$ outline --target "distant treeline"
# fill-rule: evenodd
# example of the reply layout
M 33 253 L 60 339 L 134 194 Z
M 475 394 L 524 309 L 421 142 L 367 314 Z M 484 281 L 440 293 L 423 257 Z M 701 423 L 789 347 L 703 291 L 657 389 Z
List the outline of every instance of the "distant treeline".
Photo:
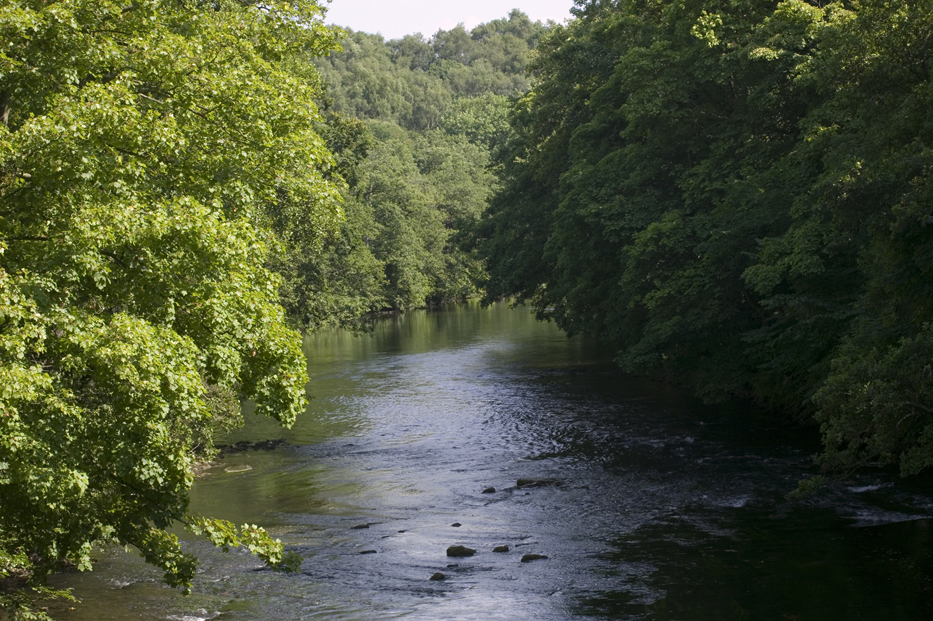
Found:
M 307 328 L 336 322 L 346 325 L 370 311 L 415 307 L 479 295 L 478 285 L 485 277 L 482 263 L 466 245 L 497 183 L 490 169 L 490 154 L 507 138 L 510 100 L 527 92 L 530 80 L 525 70 L 536 44 L 549 28 L 516 10 L 507 17 L 478 26 L 469 32 L 460 26 L 448 31 L 441 30 L 428 40 L 418 34 L 387 42 L 381 36 L 349 31 L 341 41 L 342 51 L 314 60 L 326 84 L 324 136 L 337 159 L 336 173 L 346 181 L 343 228 L 314 250 L 296 243 L 272 260 L 272 267 L 285 277 L 282 300 L 290 315 Z
M 494 163 L 501 183 L 479 228 L 479 254 L 488 269 L 487 300 L 510 296 L 526 301 L 569 333 L 593 333 L 618 344 L 620 366 L 629 371 L 657 375 L 690 386 L 709 401 L 743 396 L 820 422 L 826 449 L 820 459 L 829 471 L 841 472 L 869 463 L 898 464 L 905 475 L 933 464 L 933 3 L 929 0 L 839 2 L 747 0 L 578 0 L 573 21 L 551 29 L 538 44 L 533 87 L 511 110 L 509 139 Z

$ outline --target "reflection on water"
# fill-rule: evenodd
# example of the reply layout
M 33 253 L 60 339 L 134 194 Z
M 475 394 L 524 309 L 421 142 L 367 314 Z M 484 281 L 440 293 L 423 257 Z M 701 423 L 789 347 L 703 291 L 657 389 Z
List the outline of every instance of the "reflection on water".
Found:
M 567 339 L 549 324 L 536 323 L 526 310 L 464 306 L 385 318 L 370 338 L 333 331 L 311 336 L 305 342 L 314 401 L 291 431 L 254 418 L 230 440 L 286 439 L 278 449 L 227 455 L 193 489 L 193 511 L 264 526 L 304 556 L 303 574 L 287 576 L 266 571 L 247 553 L 220 554 L 197 540 L 185 543 L 203 559 L 193 596 L 185 598 L 158 584 L 158 573 L 120 550 L 101 559 L 94 573 L 59 577 L 86 601 L 74 611 L 58 610 L 61 619 L 392 619 L 784 619 L 921 619 L 933 613 L 933 562 L 930 533 L 933 504 L 927 483 L 891 481 L 882 474 L 866 475 L 807 503 L 789 503 L 783 496 L 810 468 L 813 438 L 740 407 L 709 409 L 670 387 L 619 375 L 611 364 L 612 353 L 583 338 Z M 518 489 L 518 478 L 554 478 L 562 485 Z M 478 550 L 472 558 L 449 558 L 444 550 L 455 543 Z M 543 561 L 519 562 L 529 552 L 548 556 Z M 508 553 L 492 553 L 499 545 L 509 545 Z M 428 580 L 437 571 L 445 580 Z

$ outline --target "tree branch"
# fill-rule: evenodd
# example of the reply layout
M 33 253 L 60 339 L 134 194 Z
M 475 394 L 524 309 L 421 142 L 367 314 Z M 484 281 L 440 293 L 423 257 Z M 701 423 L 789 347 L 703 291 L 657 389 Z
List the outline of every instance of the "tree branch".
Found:
M 905 404 L 919 409 L 925 412 L 933 414 L 933 408 L 928 407 L 919 403 L 911 401 L 904 401 Z

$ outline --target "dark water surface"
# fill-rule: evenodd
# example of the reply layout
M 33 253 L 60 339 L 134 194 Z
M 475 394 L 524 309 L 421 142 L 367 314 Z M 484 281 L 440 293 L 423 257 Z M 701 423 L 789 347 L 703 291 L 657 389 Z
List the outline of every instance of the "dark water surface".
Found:
M 193 487 L 193 511 L 263 526 L 304 556 L 303 574 L 286 576 L 267 571 L 247 553 L 222 554 L 193 539 L 185 545 L 203 558 L 193 595 L 186 599 L 159 583 L 159 573 L 120 549 L 103 556 L 92 573 L 57 578 L 85 601 L 73 611 L 55 609 L 59 618 L 73 620 L 451 619 L 828 620 L 933 619 L 933 496 L 929 482 L 903 482 L 884 474 L 866 474 L 805 503 L 786 502 L 783 495 L 812 470 L 813 438 L 741 407 L 706 408 L 674 388 L 617 374 L 608 352 L 593 341 L 566 338 L 551 325 L 536 323 L 526 310 L 461 306 L 440 311 L 414 312 L 380 321 L 373 338 L 328 332 L 306 340 L 314 402 L 290 432 L 254 418 L 230 440 L 286 439 L 285 445 L 226 456 Z M 551 478 L 562 485 L 517 489 L 518 478 Z M 444 550 L 455 543 L 478 550 L 472 558 L 448 558 Z M 519 562 L 529 552 L 548 556 L 546 560 Z M 428 580 L 438 570 L 447 576 L 442 582 Z M 498 545 L 509 545 L 509 553 L 492 553 Z

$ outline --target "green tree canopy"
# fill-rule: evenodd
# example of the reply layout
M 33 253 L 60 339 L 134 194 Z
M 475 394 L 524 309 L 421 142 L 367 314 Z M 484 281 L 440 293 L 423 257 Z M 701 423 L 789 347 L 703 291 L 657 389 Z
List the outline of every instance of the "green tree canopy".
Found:
M 298 334 L 287 329 L 278 300 L 279 278 L 263 267 L 269 250 L 295 234 L 307 241 L 324 237 L 340 221 L 339 190 L 328 171 L 334 164 L 317 129 L 321 121 L 314 102 L 322 87 L 314 67 L 294 59 L 328 52 L 336 42 L 314 1 L 14 0 L 0 6 L 0 384 L 0 578 L 27 569 L 37 581 L 63 558 L 88 569 L 91 543 L 110 539 L 135 546 L 176 585 L 187 586 L 196 566 L 166 529 L 179 520 L 224 546 L 242 541 L 261 550 L 272 563 L 281 561 L 281 548 L 250 527 L 239 536 L 228 525 L 187 515 L 192 462 L 219 425 L 238 416 L 238 399 L 252 399 L 259 411 L 288 426 L 304 408 L 307 377 Z
M 448 31 L 440 30 L 428 40 L 419 34 L 388 41 L 377 35 L 349 31 L 342 43 L 342 50 L 316 62 L 328 85 L 329 96 L 333 98 L 335 110 L 356 118 L 391 121 L 413 131 L 435 130 L 459 98 L 485 98 L 491 95 L 511 96 L 524 93 L 530 85 L 526 69 L 534 48 L 549 26 L 538 22 L 533 22 L 521 11 L 512 11 L 508 18 L 481 24 L 468 32 L 460 25 Z
M 449 31 L 440 30 L 428 40 L 419 34 L 388 41 L 377 35 L 348 31 L 340 50 L 315 61 L 327 84 L 327 102 L 332 108 L 325 132 L 341 162 L 354 164 L 341 172 L 349 182 L 346 206 L 347 220 L 339 234 L 328 241 L 322 253 L 294 255 L 274 264 L 286 277 L 284 305 L 307 326 L 316 328 L 336 316 L 349 320 L 365 310 L 397 309 L 465 298 L 477 294 L 477 284 L 483 277 L 482 263 L 464 246 L 495 183 L 488 169 L 491 155 L 507 138 L 509 98 L 524 92 L 529 82 L 525 70 L 534 46 L 548 27 L 515 10 L 506 18 L 480 25 L 468 32 L 461 25 Z
M 929 1 L 828 3 L 799 0 L 706 0 L 700 1 L 580 0 L 575 19 L 544 36 L 531 70 L 539 77 L 532 91 L 513 106 L 510 138 L 497 158 L 502 182 L 478 230 L 479 247 L 488 264 L 487 300 L 506 295 L 532 301 L 540 316 L 554 319 L 565 331 L 595 333 L 618 344 L 620 364 L 627 370 L 654 374 L 691 386 L 711 401 L 743 395 L 819 421 L 826 447 L 821 463 L 836 473 L 867 463 L 898 463 L 906 475 L 933 464 L 933 384 L 930 380 L 931 266 L 933 239 L 930 216 L 933 140 L 930 121 L 933 6 Z

